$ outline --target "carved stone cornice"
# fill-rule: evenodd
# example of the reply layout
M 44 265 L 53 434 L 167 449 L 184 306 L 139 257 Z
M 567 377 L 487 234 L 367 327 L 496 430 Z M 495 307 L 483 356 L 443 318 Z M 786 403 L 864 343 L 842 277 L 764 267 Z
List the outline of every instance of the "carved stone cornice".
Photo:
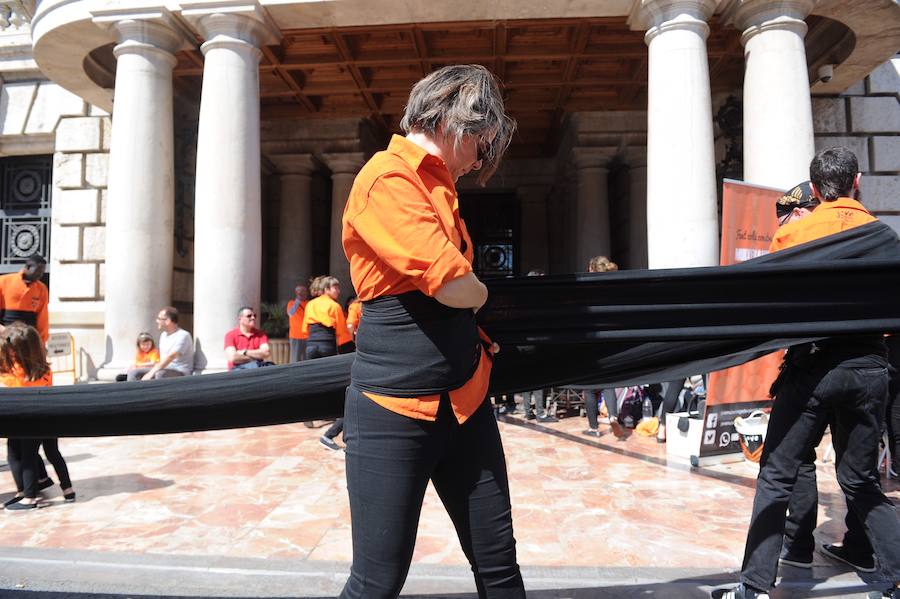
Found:
M 191 0 L 181 3 L 181 14 L 207 41 L 203 44 L 204 52 L 213 44 L 233 44 L 245 43 L 257 48 L 278 43 L 281 38 L 281 31 L 257 0 Z
M 750 37 L 768 30 L 791 30 L 804 37 L 807 31 L 806 18 L 812 11 L 815 6 L 817 0 L 731 0 L 723 13 L 725 22 L 730 24 L 743 32 L 741 40 L 745 44 Z
M 35 4 L 34 0 L 8 0 L 0 2 L 0 30 L 14 29 L 12 30 L 25 29 L 30 24 L 35 12 Z
M 646 30 L 645 40 L 648 45 L 655 36 L 670 30 L 681 30 L 685 29 L 694 30 L 706 37 L 709 32 L 708 20 L 714 12 L 718 4 L 718 0 L 634 0 L 630 14 L 627 22 L 632 30 Z

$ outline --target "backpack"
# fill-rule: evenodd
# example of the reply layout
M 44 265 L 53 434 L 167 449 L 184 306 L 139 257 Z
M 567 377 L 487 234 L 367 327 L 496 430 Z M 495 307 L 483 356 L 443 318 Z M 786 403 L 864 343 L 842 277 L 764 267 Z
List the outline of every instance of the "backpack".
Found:
M 647 394 L 644 388 L 639 386 L 634 386 L 619 390 L 624 392 L 624 397 L 621 403 L 618 418 L 619 423 L 624 427 L 634 429 L 643 416 L 643 402 Z

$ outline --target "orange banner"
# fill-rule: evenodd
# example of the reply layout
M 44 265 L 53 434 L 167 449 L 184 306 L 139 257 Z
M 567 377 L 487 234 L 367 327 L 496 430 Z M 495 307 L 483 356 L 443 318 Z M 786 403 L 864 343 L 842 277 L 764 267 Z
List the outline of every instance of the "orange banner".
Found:
M 778 226 L 774 205 L 783 191 L 725 179 L 723 186 L 722 234 L 720 264 L 729 265 L 767 254 L 772 237 Z M 768 390 L 777 373 L 783 354 L 779 351 L 746 364 L 710 374 L 708 378 L 708 388 L 707 405 L 738 403 L 764 400 L 768 398 Z

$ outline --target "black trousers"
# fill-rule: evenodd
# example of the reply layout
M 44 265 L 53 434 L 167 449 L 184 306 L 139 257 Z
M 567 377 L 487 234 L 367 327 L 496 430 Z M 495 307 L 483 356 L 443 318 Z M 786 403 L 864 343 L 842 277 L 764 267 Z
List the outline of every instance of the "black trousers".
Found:
M 882 492 L 876 463 L 879 449 L 880 423 L 887 394 L 887 369 L 885 360 L 873 356 L 868 366 L 851 366 L 822 359 L 804 368 L 789 364 L 783 373 L 770 418 L 757 484 L 741 575 L 742 582 L 758 589 L 766 590 L 774 585 L 785 526 L 786 514 L 800 469 L 817 443 L 826 424 L 833 421 L 832 438 L 836 453 L 836 474 L 850 509 L 859 520 L 875 551 L 886 579 L 893 581 L 900 580 L 900 524 L 892 504 Z
M 432 482 L 454 525 L 463 550 L 471 565 L 479 597 L 496 599 L 525 598 L 522 578 L 516 560 L 506 466 L 499 432 L 489 402 L 485 401 L 470 418 L 459 425 L 446 396 L 442 397 L 436 422 L 417 420 L 391 412 L 365 397 L 352 385 L 347 392 L 345 411 L 346 472 L 351 511 L 353 558 L 350 575 L 340 598 L 397 598 L 406 579 L 413 553 L 421 508 L 428 481 Z
M 892 335 L 885 340 L 888 350 L 888 356 L 891 367 L 889 382 L 889 395 L 886 418 L 888 435 L 892 459 L 893 470 L 900 474 L 900 335 Z
M 36 498 L 38 493 L 38 486 L 39 472 L 43 470 L 43 465 L 38 452 L 41 443 L 41 439 L 7 439 L 7 459 L 17 489 L 27 498 Z M 41 462 L 40 471 L 37 463 Z
M 52 465 L 58 477 L 61 488 L 66 489 L 72 486 L 66 462 L 59 450 L 57 438 L 41 439 L 41 443 L 45 456 Z M 41 478 L 46 478 L 46 472 L 43 466 L 43 462 L 39 457 L 40 463 L 40 468 L 44 473 Z
M 618 418 L 616 391 L 613 387 L 608 389 L 584 389 L 586 415 L 590 429 L 598 429 L 599 399 L 602 398 L 607 407 L 609 419 Z
M 306 341 L 306 354 L 305 359 L 309 360 L 337 355 L 337 348 L 335 340 L 310 339 Z M 344 418 L 339 418 L 325 431 L 324 436 L 330 439 L 333 439 L 342 432 L 344 425 Z

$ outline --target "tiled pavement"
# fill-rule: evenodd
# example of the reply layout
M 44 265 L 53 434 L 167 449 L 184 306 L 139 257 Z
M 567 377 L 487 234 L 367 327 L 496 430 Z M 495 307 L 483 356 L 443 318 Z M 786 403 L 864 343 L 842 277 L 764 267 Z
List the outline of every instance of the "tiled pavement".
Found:
M 342 452 L 329 452 L 316 442 L 321 430 L 298 425 L 160 436 L 61 440 L 79 498 L 75 504 L 62 504 L 58 486 L 51 492 L 52 506 L 37 511 L 0 514 L 0 597 L 99 597 L 143 595 L 244 596 L 336 596 L 345 577 L 350 557 L 350 531 Z M 665 446 L 635 435 L 620 441 L 608 433 L 596 439 L 580 435 L 585 419 L 569 418 L 556 423 L 536 425 L 511 416 L 500 423 L 509 469 L 519 559 L 532 597 L 703 597 L 710 586 L 733 579 L 740 563 L 753 494 L 755 466 L 741 462 L 696 470 L 666 461 Z M 472 591 L 471 577 L 448 518 L 431 488 L 423 509 L 412 573 L 404 593 L 462 597 Z M 865 585 L 857 577 L 830 567 L 818 556 L 813 581 L 805 571 L 792 571 L 778 597 L 860 597 Z M 820 539 L 838 539 L 843 529 L 844 503 L 830 463 L 820 465 Z M 14 489 L 9 475 L 0 471 L 0 501 L 8 498 Z M 885 486 L 894 500 L 900 502 L 900 486 L 893 481 Z

